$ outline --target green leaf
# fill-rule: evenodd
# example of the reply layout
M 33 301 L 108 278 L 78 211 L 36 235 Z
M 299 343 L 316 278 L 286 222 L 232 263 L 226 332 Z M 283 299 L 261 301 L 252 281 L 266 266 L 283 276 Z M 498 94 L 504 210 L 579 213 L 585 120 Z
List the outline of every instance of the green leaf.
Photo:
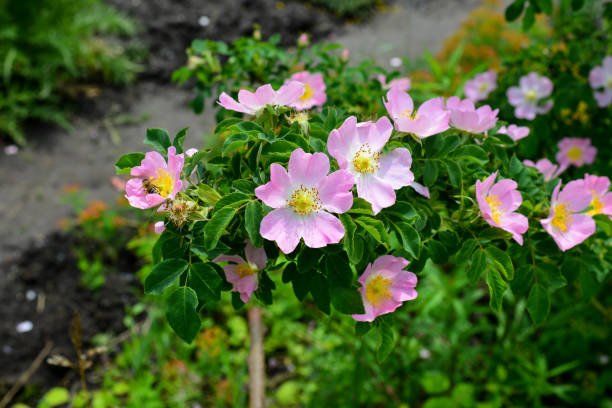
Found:
M 516 0 L 506 8 L 505 13 L 505 17 L 508 22 L 511 22 L 519 18 L 519 17 L 522 13 L 524 8 L 525 0 Z
M 524 15 L 523 19 L 522 26 L 523 31 L 526 31 L 532 27 L 535 22 L 535 12 L 536 12 L 535 8 L 533 4 L 530 4 L 527 8 Z
M 444 264 L 448 259 L 448 252 L 446 248 L 443 244 L 439 242 L 434 240 L 430 240 L 427 244 L 427 249 L 430 256 L 433 262 L 440 265 Z
M 199 93 L 195 98 L 190 101 L 189 105 L 196 114 L 199 114 L 203 112 L 204 108 L 204 95 L 203 93 Z
M 424 182 L 425 186 L 430 187 L 434 184 L 438 177 L 439 172 L 438 167 L 436 162 L 432 160 L 425 160 L 424 177 Z
M 201 322 L 199 316 L 196 312 L 198 301 L 197 296 L 194 290 L 188 287 L 178 287 L 172 292 L 168 298 L 168 307 L 166 315 L 168 321 L 171 327 L 181 339 L 188 343 L 192 342 L 199 331 Z
M 343 247 L 348 256 L 350 261 L 354 264 L 357 264 L 360 260 L 362 256 L 362 251 L 357 251 L 357 245 L 355 245 L 358 238 L 355 236 L 356 226 L 352 219 L 350 215 L 344 213 L 338 215 L 344 227 L 346 232 L 343 241 Z
M 489 261 L 494 264 L 497 264 L 507 280 L 511 280 L 514 279 L 514 267 L 511 259 L 507 252 L 503 251 L 498 248 L 493 246 L 490 246 L 485 249 L 487 253 Z
M 536 283 L 532 288 L 529 294 L 527 301 L 527 309 L 534 323 L 538 324 L 544 321 L 548 315 L 550 311 L 550 300 L 548 291 L 542 286 Z
M 168 287 L 175 282 L 182 273 L 186 270 L 188 265 L 185 260 L 176 258 L 165 260 L 153 267 L 150 273 L 145 280 L 144 287 L 146 294 L 160 294 Z
M 366 322 L 358 321 L 355 326 L 355 335 L 359 337 L 360 337 L 366 334 L 372 328 L 372 324 L 370 322 Z
M 297 260 L 297 264 L 299 273 L 304 273 L 309 272 L 313 269 L 318 265 L 321 254 L 320 250 L 308 247 L 304 247 L 300 253 Z
M 167 152 L 167 150 L 171 145 L 170 139 L 167 131 L 163 129 L 155 128 L 147 129 L 145 138 L 144 143 L 152 147 L 158 151 L 163 152 Z
M 325 265 L 327 273 L 327 276 L 332 287 L 340 286 L 345 287 L 350 287 L 353 280 L 353 273 L 350 267 L 347 259 L 339 255 L 328 255 L 326 259 Z
M 402 201 L 397 201 L 394 205 L 390 207 L 383 210 L 385 214 L 391 214 L 399 217 L 406 221 L 410 221 L 415 218 L 419 216 L 419 215 L 415 209 L 412 205 L 406 202 Z
M 297 267 L 295 263 L 289 263 L 285 268 L 283 271 L 282 278 L 282 282 L 284 283 L 288 283 L 294 280 L 298 273 L 297 271 Z
M 221 196 L 215 189 L 208 185 L 204 184 L 199 184 L 196 192 L 199 198 L 207 204 L 213 206 L 221 199 Z
M 512 290 L 514 294 L 519 295 L 523 295 L 527 293 L 530 287 L 533 280 L 534 274 L 534 267 L 531 265 L 523 265 L 516 270 L 515 277 L 510 284 Z
M 488 158 L 487 154 L 481 147 L 474 145 L 464 145 L 455 150 L 451 155 L 453 157 L 467 159 L 481 164 L 487 162 Z
M 314 301 L 317 306 L 322 312 L 326 314 L 330 314 L 330 297 L 328 281 L 323 275 L 319 273 L 315 273 L 312 278 L 310 284 L 310 291 L 312 295 Z
M 455 161 L 447 160 L 445 162 L 450 183 L 454 187 L 458 188 L 461 186 L 462 172 L 460 167 Z
M 243 133 L 237 133 L 239 134 L 234 134 L 230 136 L 225 140 L 222 151 L 223 157 L 230 153 L 241 148 L 250 140 L 250 135 Z
M 436 154 L 437 157 L 445 157 L 449 153 L 455 150 L 459 146 L 461 142 L 460 138 L 456 135 L 450 135 L 443 138 L 442 145 L 440 149 Z
M 379 339 L 377 350 L 377 361 L 380 363 L 384 362 L 389 356 L 395 346 L 396 341 L 396 337 L 395 333 L 393 329 L 389 324 L 385 323 L 381 323 L 378 327 Z
M 243 193 L 238 192 L 234 192 L 224 196 L 216 202 L 215 207 L 215 212 L 227 206 L 228 207 L 235 208 L 246 202 L 250 199 L 250 196 Z
M 300 273 L 298 272 L 292 281 L 293 288 L 295 296 L 302 302 L 310 290 L 310 286 L 313 274 L 312 272 L 306 273 Z
M 183 152 L 183 144 L 188 132 L 189 128 L 190 127 L 186 127 L 182 129 L 176 134 L 176 135 L 172 143 L 172 144 L 176 149 L 177 154 L 179 154 Z
M 460 265 L 466 262 L 471 259 L 472 254 L 477 245 L 477 241 L 474 239 L 469 239 L 464 241 L 462 246 L 460 250 L 456 256 L 456 265 Z
M 502 306 L 503 296 L 506 291 L 508 287 L 507 283 L 502 279 L 501 275 L 497 269 L 493 268 L 489 268 L 487 278 L 487 283 L 489 288 L 490 296 L 490 307 L 495 311 L 500 311 Z
M 140 165 L 145 156 L 143 153 L 132 153 L 121 156 L 115 164 L 115 167 L 117 174 L 130 174 L 131 168 Z
M 552 14 L 553 7 L 552 0 L 535 0 L 535 2 L 541 11 L 548 15 Z
M 360 294 L 355 288 L 333 287 L 330 292 L 332 304 L 337 311 L 344 314 L 364 314 L 365 312 L 362 299 Z
M 229 207 L 225 207 L 218 211 L 215 211 L 213 215 L 204 228 L 204 246 L 206 250 L 211 251 L 216 247 L 219 240 L 225 229 L 229 224 L 236 212 L 236 209 Z
M 386 246 L 389 238 L 382 221 L 369 217 L 360 217 L 354 220 L 358 224 L 368 232 L 377 242 Z
M 565 277 L 561 272 L 561 268 L 557 265 L 549 264 L 551 263 L 539 262 L 536 267 L 536 271 L 537 281 L 543 286 L 550 289 L 557 289 L 563 287 L 567 285 L 567 281 Z
M 258 201 L 252 201 L 247 204 L 245 212 L 245 228 L 248 234 L 252 244 L 256 247 L 263 247 L 263 240 L 261 236 L 259 231 L 261 222 L 263 217 L 263 209 L 261 205 Z
M 404 250 L 411 254 L 416 260 L 420 255 L 420 251 L 421 241 L 420 236 L 416 230 L 412 226 L 405 222 L 400 222 L 392 224 L 393 225 L 402 239 L 402 243 Z
M 188 286 L 194 289 L 200 301 L 207 301 L 211 300 L 216 301 L 220 300 L 221 286 L 223 282 L 221 278 L 213 267 L 207 264 L 198 262 L 191 265 L 188 281 Z
M 572 0 L 571 6 L 572 4 L 572 9 L 575 11 L 579 10 L 584 6 L 585 0 Z M 612 7 L 611 5 L 610 7 Z M 549 12 L 548 14 L 550 14 Z

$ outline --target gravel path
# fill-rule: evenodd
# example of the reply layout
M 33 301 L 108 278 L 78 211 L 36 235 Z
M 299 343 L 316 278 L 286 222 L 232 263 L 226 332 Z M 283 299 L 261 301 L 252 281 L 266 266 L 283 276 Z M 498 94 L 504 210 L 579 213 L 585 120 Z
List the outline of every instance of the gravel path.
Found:
M 146 114 L 149 118 L 136 124 L 115 127 L 121 140 L 117 143 L 112 142 L 104 121 L 111 113 L 102 114 L 98 117 L 76 118 L 73 122 L 74 129 L 70 132 L 48 127 L 31 131 L 32 145 L 13 156 L 7 156 L 0 152 L 0 189 L 3 193 L 0 202 L 0 261 L 11 259 L 19 249 L 31 242 L 41 242 L 44 237 L 57 228 L 58 219 L 71 213 L 71 208 L 60 202 L 63 187 L 76 182 L 89 191 L 89 199 L 115 200 L 117 193 L 109 182 L 114 173 L 113 163 L 122 154 L 145 149 L 142 143 L 147 127 L 160 127 L 168 129 L 171 134 L 188 125 L 191 129 L 185 147 L 199 147 L 214 124 L 211 111 L 199 116 L 192 113 L 187 104 L 191 96 L 190 90 L 178 88 L 174 84 L 163 85 L 153 82 L 144 82 L 124 91 L 118 97 L 118 102 L 131 108 L 129 114 L 137 118 Z M 382 65 L 388 67 L 390 58 L 405 56 L 417 59 L 427 48 L 435 54 L 446 37 L 455 31 L 471 9 L 479 4 L 477 0 L 430 0 L 426 9 L 414 5 L 425 4 L 421 1 L 400 1 L 388 10 L 376 16 L 365 24 L 347 26 L 339 30 L 340 34 L 333 36 L 332 41 L 342 43 L 349 49 L 352 63 L 367 58 L 374 58 Z

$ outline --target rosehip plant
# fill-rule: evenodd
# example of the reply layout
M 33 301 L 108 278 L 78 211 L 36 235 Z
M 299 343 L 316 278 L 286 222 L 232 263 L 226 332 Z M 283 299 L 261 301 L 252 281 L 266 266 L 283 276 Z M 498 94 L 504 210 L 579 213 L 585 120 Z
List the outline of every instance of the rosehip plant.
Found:
M 410 95 L 395 85 L 385 94 L 380 81 L 372 83 L 367 74 L 387 73 L 363 67 L 353 72 L 351 85 L 337 82 L 346 72 L 341 56 L 329 57 L 324 70 L 295 76 L 284 70 L 268 70 L 272 84 L 261 85 L 254 91 L 225 88 L 216 101 L 221 108 L 214 136 L 222 141 L 222 147 L 183 153 L 184 129 L 172 139 L 163 129 L 149 129 L 144 142 L 156 151 L 125 155 L 115 164 L 120 173 L 130 173 L 125 196 L 136 208 L 155 208 L 161 234 L 153 250 L 154 267 L 143 284 L 147 293 L 168 295 L 167 320 L 178 335 L 190 343 L 200 328 L 199 314 L 219 301 L 223 292 L 231 291 L 232 303 L 237 310 L 248 303 L 272 304 L 276 287 L 270 275 L 279 274 L 300 301 L 309 297 L 321 312 L 353 315 L 359 335 L 373 328 L 380 332 L 379 359 L 387 357 L 394 343 L 393 314 L 403 303 L 417 298 L 418 288 L 427 285 L 427 275 L 418 276 L 427 262 L 463 271 L 474 284 L 487 283 L 492 310 L 500 311 L 509 298 L 526 297 L 529 314 L 536 325 L 547 318 L 553 293 L 568 286 L 569 280 L 587 284 L 604 279 L 612 263 L 610 247 L 612 199 L 607 178 L 576 180 L 564 185 L 558 177 L 550 178 L 522 163 L 515 151 L 522 138 L 497 118 L 498 110 L 487 105 L 477 108 L 467 99 L 435 97 L 416 106 Z M 357 112 L 345 101 L 355 101 L 351 88 L 373 89 Z

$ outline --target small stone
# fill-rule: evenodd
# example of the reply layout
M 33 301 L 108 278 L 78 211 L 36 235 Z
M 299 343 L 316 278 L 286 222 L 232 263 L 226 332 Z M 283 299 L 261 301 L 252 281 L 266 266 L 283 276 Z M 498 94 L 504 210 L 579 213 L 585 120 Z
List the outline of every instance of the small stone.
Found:
M 26 291 L 26 298 L 28 301 L 32 301 L 36 299 L 37 298 L 37 294 L 33 289 L 32 291 L 31 289 Z
M 210 18 L 207 16 L 200 16 L 198 20 L 198 24 L 203 27 L 207 27 L 210 23 Z
M 25 333 L 31 331 L 33 328 L 33 324 L 31 321 L 27 320 L 26 321 L 20 322 L 16 327 L 17 334 L 18 333 Z

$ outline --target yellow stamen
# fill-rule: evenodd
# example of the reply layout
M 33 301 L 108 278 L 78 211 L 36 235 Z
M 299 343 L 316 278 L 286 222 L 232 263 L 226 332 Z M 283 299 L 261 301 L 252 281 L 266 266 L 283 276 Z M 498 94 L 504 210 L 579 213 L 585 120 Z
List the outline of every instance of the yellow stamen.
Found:
M 498 196 L 487 195 L 489 196 L 485 197 L 485 201 L 488 203 L 491 210 L 491 218 L 498 224 L 500 224 L 500 217 L 504 214 L 502 210 L 500 209 L 501 205 L 501 203 L 498 197 Z
M 572 221 L 571 212 L 568 203 L 562 203 L 556 205 L 554 209 L 554 215 L 552 221 L 552 225 L 564 232 L 568 230 L 569 225 Z
M 602 197 L 594 192 L 594 190 L 591 190 L 592 194 L 592 200 L 590 204 L 593 208 L 586 213 L 587 214 L 591 216 L 599 214 L 603 212 L 604 203 L 603 205 Z
M 380 156 L 379 152 L 372 153 L 370 146 L 364 143 L 356 153 L 353 158 L 352 162 L 354 167 L 357 172 L 362 173 L 371 173 L 379 169 Z
M 151 176 L 149 179 L 151 183 L 157 189 L 159 193 L 162 197 L 166 197 L 172 193 L 173 187 L 173 180 L 168 171 L 161 168 L 160 167 L 157 171 L 155 176 Z
M 302 102 L 305 102 L 311 99 L 314 93 L 314 90 L 310 84 L 305 84 L 304 82 L 304 90 L 305 88 L 303 95 L 298 99 Z
M 311 213 L 316 212 L 323 206 L 319 197 L 319 192 L 315 187 L 309 188 L 300 185 L 300 188 L 294 191 L 288 203 L 293 208 L 295 213 L 299 213 L 301 215 L 311 215 Z
M 537 99 L 537 94 L 535 91 L 531 90 L 530 90 L 525 93 L 525 97 L 528 102 L 535 102 Z
M 582 149 L 578 147 L 574 146 L 574 147 L 569 148 L 567 154 L 569 159 L 573 161 L 577 161 L 582 159 L 583 155 Z
M 488 88 L 488 84 L 485 82 L 484 82 L 480 84 L 479 87 L 480 92 L 485 92 Z
M 242 278 L 247 277 L 245 276 L 253 275 L 256 271 L 256 269 L 245 263 L 246 264 L 241 264 L 237 266 L 236 270 L 234 272 Z
M 373 278 L 367 283 L 366 290 L 366 298 L 369 303 L 376 307 L 385 301 L 392 300 L 392 297 L 389 288 L 394 282 L 379 275 Z
M 406 119 L 415 120 L 417 119 L 417 111 L 415 110 L 406 110 L 402 112 L 401 111 L 401 116 L 404 116 Z

